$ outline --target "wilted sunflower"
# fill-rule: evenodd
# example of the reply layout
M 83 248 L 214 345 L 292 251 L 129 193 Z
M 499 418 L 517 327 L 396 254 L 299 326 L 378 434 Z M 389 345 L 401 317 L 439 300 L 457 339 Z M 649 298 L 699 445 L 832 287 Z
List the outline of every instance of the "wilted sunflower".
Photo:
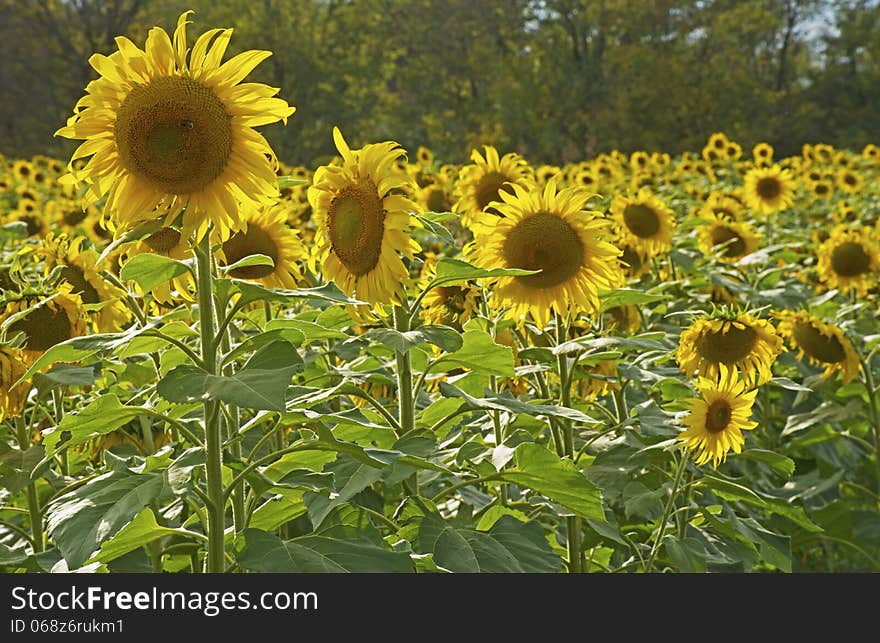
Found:
M 227 273 L 230 277 L 258 281 L 270 288 L 295 288 L 302 276 L 299 264 L 307 254 L 296 230 L 287 225 L 287 208 L 281 203 L 264 210 L 249 213 L 245 216 L 246 226 L 244 230 L 236 232 L 222 244 L 219 258 L 222 263 L 230 265 L 252 255 L 262 254 L 271 258 L 274 266 L 256 265 L 234 268 Z
M 187 239 L 174 227 L 162 227 L 144 238 L 123 247 L 120 261 L 124 264 L 133 257 L 141 254 L 150 253 L 181 261 L 189 260 L 194 254 Z M 195 281 L 191 272 L 185 272 L 180 275 L 155 287 L 150 291 L 156 301 L 162 304 L 171 304 L 177 299 L 191 302 L 195 301 Z
M 792 205 L 794 196 L 794 180 L 790 172 L 776 165 L 768 167 L 756 167 L 749 171 L 744 177 L 744 195 L 747 205 L 756 213 L 767 215 L 785 210 Z
M 529 312 L 540 326 L 546 326 L 553 310 L 564 316 L 569 310 L 591 312 L 599 309 L 598 290 L 611 290 L 622 282 L 622 277 L 618 265 L 619 249 L 602 239 L 602 233 L 608 224 L 598 213 L 584 209 L 592 194 L 575 186 L 558 191 L 552 179 L 543 190 L 529 190 L 515 184 L 513 194 L 503 192 L 504 203 L 497 206 L 503 217 L 490 225 L 475 226 L 475 241 L 472 246 L 475 263 L 486 268 L 516 268 L 542 271 L 531 275 L 499 278 L 492 296 L 498 306 L 510 306 L 509 316 L 522 321 Z
M 750 421 L 751 412 L 758 389 L 747 392 L 745 383 L 739 379 L 736 369 L 722 366 L 719 380 L 700 378 L 697 387 L 702 397 L 687 400 L 691 411 L 684 421 L 687 429 L 675 437 L 684 442 L 684 446 L 692 452 L 695 462 L 700 465 L 710 462 L 716 467 L 726 460 L 729 450 L 739 454 L 745 441 L 742 431 L 755 429 L 758 423 Z
M 757 250 L 758 246 L 758 236 L 748 223 L 725 220 L 712 212 L 706 216 L 706 224 L 699 227 L 698 232 L 699 246 L 706 256 L 711 256 L 718 252 L 721 259 L 729 261 L 735 261 Z
M 742 373 L 743 379 L 749 386 L 758 386 L 772 378 L 771 368 L 782 349 L 783 343 L 771 324 L 746 312 L 727 311 L 722 309 L 713 316 L 699 318 L 681 334 L 675 358 L 682 371 L 689 377 L 697 370 L 700 376 L 715 380 L 721 376 L 722 367 L 737 367 Z
M 838 226 L 832 232 L 830 236 L 818 249 L 818 270 L 820 279 L 830 289 L 836 288 L 844 292 L 854 290 L 858 296 L 864 297 L 877 283 L 880 276 L 880 251 L 868 228 L 845 226 Z
M 848 383 L 857 377 L 860 367 L 859 357 L 852 344 L 839 327 L 824 322 L 805 311 L 782 311 L 774 315 L 780 320 L 778 327 L 779 334 L 786 338 L 791 348 L 798 351 L 798 358 L 803 359 L 806 355 L 810 362 L 824 368 L 824 377 L 831 377 L 837 372 L 841 372 L 844 383 Z
M 638 331 L 642 325 L 642 318 L 638 306 L 634 305 L 613 306 L 605 311 L 605 324 L 607 329 L 616 331 L 621 334 L 632 334 Z
M 498 210 L 489 206 L 494 202 L 500 202 L 502 193 L 513 194 L 513 185 L 530 186 L 534 183 L 532 170 L 524 158 L 518 154 L 512 152 L 500 157 L 496 148 L 484 145 L 485 159 L 478 150 L 472 150 L 471 157 L 472 163 L 461 168 L 455 190 L 455 198 L 454 211 L 461 214 L 462 224 L 470 228 L 474 225 L 480 213 L 490 213 L 498 216 Z
M 86 316 L 80 296 L 73 293 L 71 284 L 62 284 L 54 294 L 48 297 L 36 299 L 29 296 L 25 296 L 7 301 L 5 308 L 0 314 L 7 337 L 12 337 L 18 333 L 23 333 L 24 338 L 22 353 L 28 362 L 34 361 L 44 352 L 56 344 L 86 334 L 87 328 Z
M 71 285 L 73 294 L 79 295 L 83 305 L 90 305 L 95 308 L 88 310 L 88 315 L 94 322 L 99 333 L 115 332 L 126 326 L 130 320 L 130 313 L 123 300 L 125 293 L 118 287 L 109 283 L 102 277 L 97 268 L 98 255 L 94 250 L 81 248 L 85 239 L 81 237 L 70 238 L 63 233 L 57 237 L 51 234 L 47 236 L 42 245 L 34 253 L 45 260 L 45 272 L 47 276 L 54 268 L 59 268 L 58 274 L 63 282 Z
M 651 256 L 670 251 L 672 244 L 672 234 L 676 225 L 674 212 L 648 189 L 642 189 L 634 196 L 616 195 L 611 204 L 611 213 L 619 229 L 622 243 L 644 255 Z
M 409 176 L 396 168 L 395 161 L 406 154 L 395 142 L 369 144 L 358 150 L 351 150 L 338 129 L 334 128 L 334 140 L 342 158 L 341 166 L 322 166 L 316 170 L 308 195 L 316 227 L 314 257 L 321 262 L 325 277 L 334 281 L 346 293 L 366 302 L 376 304 L 397 302 L 401 291 L 408 278 L 408 272 L 398 252 L 409 258 L 421 248 L 409 234 L 409 229 L 418 223 L 412 215 L 417 209 L 414 203 L 400 194 L 400 190 L 414 190 L 414 184 Z
M 172 39 L 159 26 L 150 29 L 143 52 L 124 36 L 115 39 L 120 49 L 109 56 L 94 54 L 88 61 L 101 76 L 89 84 L 67 124 L 55 134 L 84 141 L 74 153 L 71 161 L 91 157 L 81 172 L 70 166 L 73 179 L 90 185 L 84 203 L 94 203 L 106 197 L 106 206 L 116 227 L 124 229 L 157 217 L 157 208 L 166 215 L 166 226 L 185 208 L 182 234 L 188 237 L 194 230 L 200 239 L 213 221 L 222 239 L 241 227 L 240 204 L 252 207 L 278 194 L 272 149 L 254 127 L 288 119 L 295 109 L 276 96 L 278 89 L 255 83 L 239 84 L 271 51 L 246 51 L 221 64 L 233 29 L 212 29 L 201 35 L 189 51 L 186 40 L 187 11 L 180 16 Z
M 9 346 L 0 346 L 0 421 L 6 418 L 12 418 L 20 416 L 24 407 L 30 388 L 29 382 L 23 382 L 16 386 L 13 386 L 27 370 L 27 363 L 25 357 L 20 349 Z

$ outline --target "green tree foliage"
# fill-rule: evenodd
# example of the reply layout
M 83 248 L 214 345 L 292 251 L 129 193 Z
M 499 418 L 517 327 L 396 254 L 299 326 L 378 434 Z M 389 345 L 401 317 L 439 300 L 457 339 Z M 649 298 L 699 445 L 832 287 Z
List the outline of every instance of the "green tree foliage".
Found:
M 794 152 L 805 140 L 860 148 L 880 127 L 876 106 L 880 93 L 880 2 L 869 0 L 510 0 L 502 3 L 489 0 L 191 0 L 200 24 L 234 25 L 236 50 L 260 48 L 275 52 L 257 79 L 281 87 L 298 112 L 287 127 L 269 128 L 266 135 L 287 162 L 311 164 L 331 155 L 330 129 L 338 124 L 355 144 L 392 137 L 411 149 L 425 143 L 444 160 L 460 161 L 473 146 L 488 142 L 524 153 L 533 162 L 570 161 L 612 149 L 698 149 L 713 131 L 723 130 L 746 146 L 767 139 L 782 153 Z M 115 35 L 127 34 L 140 44 L 152 24 L 172 28 L 182 4 L 175 0 L 0 0 L 0 76 L 5 98 L 0 107 L 3 152 L 10 156 L 68 152 L 68 143 L 51 139 L 93 72 L 84 64 L 91 52 L 110 53 Z

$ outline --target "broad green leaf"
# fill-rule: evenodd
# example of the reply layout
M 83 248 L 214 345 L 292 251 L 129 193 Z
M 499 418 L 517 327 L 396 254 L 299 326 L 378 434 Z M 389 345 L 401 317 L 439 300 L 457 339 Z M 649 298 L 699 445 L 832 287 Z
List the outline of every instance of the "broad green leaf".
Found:
M 151 509 L 146 507 L 130 522 L 121 529 L 113 536 L 101 544 L 100 551 L 87 562 L 93 562 L 98 561 L 106 563 L 137 549 L 163 536 L 180 535 L 182 530 L 159 526 Z
M 443 222 L 453 220 L 458 217 L 451 213 L 436 213 L 427 212 L 415 216 L 422 224 L 426 230 L 442 239 L 445 243 L 455 246 L 456 242 L 449 230 L 443 224 Z
M 302 498 L 308 510 L 310 519 L 315 527 L 319 526 L 330 512 L 338 506 L 351 500 L 355 495 L 382 478 L 383 470 L 347 457 L 340 457 L 324 468 L 324 473 L 331 473 L 334 478 L 334 492 L 306 492 Z
M 0 440 L 0 488 L 8 489 L 11 493 L 16 494 L 27 486 L 31 481 L 31 475 L 35 466 L 43 460 L 45 454 L 43 445 L 34 445 L 23 451 L 11 446 Z
M 349 541 L 320 536 L 309 536 L 283 541 L 273 534 L 251 528 L 246 530 L 237 543 L 239 549 L 236 559 L 242 567 L 251 571 L 266 573 L 408 573 L 414 571 L 408 554 L 390 551 L 380 545 L 361 541 Z
M 230 376 L 212 375 L 195 366 L 181 365 L 174 368 L 158 382 L 157 393 L 170 402 L 182 403 L 201 400 L 205 398 L 218 400 L 244 408 L 284 411 L 286 392 L 292 376 L 303 367 L 302 359 L 289 342 L 278 340 L 264 346 L 237 372 Z
M 452 328 L 444 326 L 427 325 L 411 331 L 402 332 L 389 328 L 378 328 L 368 331 L 365 336 L 375 340 L 396 351 L 403 353 L 417 346 L 425 344 L 433 344 L 449 352 L 453 352 L 462 348 L 463 341 L 459 332 Z
M 534 416 L 548 416 L 564 418 L 585 424 L 599 424 L 597 420 L 575 409 L 555 405 L 535 404 L 524 402 L 515 398 L 498 395 L 485 398 L 474 398 L 456 387 L 441 381 L 438 388 L 445 397 L 461 398 L 474 410 L 483 409 L 509 411 L 513 413 Z
M 43 430 L 43 442 L 47 456 L 52 456 L 59 448 L 67 448 L 82 444 L 93 438 L 113 432 L 140 415 L 149 414 L 151 410 L 141 407 L 123 405 L 115 394 L 106 394 L 92 400 L 86 407 L 77 412 L 67 414 L 58 426 Z
M 544 447 L 533 443 L 523 443 L 516 448 L 515 467 L 501 472 L 499 477 L 504 480 L 536 491 L 565 507 L 577 515 L 601 522 L 605 522 L 605 515 L 602 504 L 601 492 L 581 472 L 570 460 L 560 458 Z
M 275 265 L 274 260 L 269 256 L 262 254 L 252 254 L 246 256 L 230 265 L 223 266 L 219 269 L 224 273 L 228 273 L 243 268 L 255 266 L 263 266 L 274 267 Z
M 90 386 L 95 383 L 97 374 L 100 372 L 100 366 L 96 364 L 82 367 L 69 364 L 56 364 L 48 371 L 44 373 L 35 373 L 33 377 L 33 382 L 42 389 L 45 390 L 60 386 Z
M 150 291 L 162 284 L 189 271 L 189 266 L 185 263 L 159 254 L 147 253 L 142 253 L 131 258 L 120 270 L 120 278 L 124 281 L 130 280 L 135 281 L 142 290 L 146 292 Z
M 463 345 L 459 350 L 444 356 L 435 363 L 434 369 L 442 368 L 466 368 L 478 373 L 507 377 L 515 376 L 512 349 L 495 343 L 490 334 L 479 330 L 468 330 L 462 335 Z
M 791 459 L 775 452 L 761 449 L 747 449 L 737 456 L 739 458 L 746 459 L 762 463 L 767 465 L 783 478 L 788 479 L 792 476 L 795 470 L 795 462 Z
M 272 319 L 266 326 L 266 330 L 270 332 L 275 330 L 288 331 L 298 331 L 304 336 L 304 341 L 309 342 L 326 340 L 331 339 L 349 339 L 349 336 L 342 331 L 326 327 L 317 323 L 298 319 Z
M 223 364 L 227 364 L 251 352 L 277 341 L 282 341 L 287 342 L 295 346 L 302 344 L 305 339 L 304 335 L 300 330 L 294 329 L 275 329 L 256 334 L 244 340 L 224 357 Z
M 522 276 L 541 272 L 538 270 L 533 270 L 509 268 L 499 268 L 489 269 L 479 268 L 461 260 L 455 259 L 442 259 L 437 263 L 436 274 L 436 281 L 446 283 L 483 278 L 494 278 L 508 276 Z
M 269 531 L 275 530 L 282 525 L 307 513 L 307 509 L 302 500 L 304 490 L 292 490 L 281 488 L 255 510 L 249 523 L 250 527 L 257 529 Z
M 278 185 L 280 189 L 305 185 L 307 185 L 310 183 L 310 179 L 290 176 L 281 176 L 277 178 L 278 182 Z
M 680 539 L 674 536 L 667 536 L 663 542 L 666 553 L 681 572 L 690 573 L 702 573 L 706 572 L 706 553 L 705 549 L 699 541 L 693 538 Z
M 103 543 L 131 521 L 146 505 L 160 497 L 168 484 L 161 474 L 134 475 L 115 471 L 101 475 L 82 486 L 55 499 L 50 503 L 47 514 L 48 531 L 71 569 L 81 567 Z
M 237 303 L 244 304 L 256 301 L 266 301 L 284 303 L 289 303 L 293 300 L 303 299 L 348 304 L 362 304 L 366 303 L 346 296 L 333 282 L 314 288 L 289 290 L 283 289 L 268 289 L 259 284 L 238 279 L 225 279 L 214 282 L 216 287 L 229 289 L 227 294 L 237 292 L 241 295 Z
M 639 290 L 627 288 L 621 288 L 613 290 L 599 293 L 602 309 L 604 311 L 620 306 L 646 304 L 669 299 L 669 295 L 655 294 L 651 294 Z
M 416 544 L 417 552 L 431 553 L 436 564 L 452 572 L 473 573 L 553 573 L 561 570 L 561 560 L 550 548 L 544 530 L 539 523 L 532 521 L 524 523 L 509 515 L 501 516 L 487 532 L 468 529 L 459 529 L 442 520 L 437 514 L 428 514 L 420 523 Z

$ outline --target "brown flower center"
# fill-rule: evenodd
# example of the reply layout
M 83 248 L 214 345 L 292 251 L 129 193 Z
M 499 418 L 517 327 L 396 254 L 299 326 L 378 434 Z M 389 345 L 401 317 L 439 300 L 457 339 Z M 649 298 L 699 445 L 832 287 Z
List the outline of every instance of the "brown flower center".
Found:
M 713 247 L 727 243 L 722 252 L 723 256 L 730 258 L 738 257 L 744 254 L 746 250 L 746 244 L 744 239 L 735 231 L 731 228 L 725 226 L 717 225 L 711 229 L 710 235 Z
M 475 187 L 474 196 L 477 205 L 481 210 L 485 210 L 490 203 L 494 201 L 501 201 L 500 193 L 502 190 L 508 193 L 512 194 L 513 190 L 504 184 L 509 183 L 509 178 L 500 172 L 494 171 L 486 174 L 480 178 Z M 499 214 L 493 209 L 488 210 L 494 214 Z
M 115 138 L 120 157 L 127 168 L 145 179 L 158 191 L 169 194 L 188 194 L 202 190 L 220 176 L 226 168 L 232 152 L 233 136 L 229 115 L 224 104 L 210 87 L 186 76 L 161 77 L 143 85 L 136 85 L 125 99 L 119 109 L 115 126 Z
M 550 288 L 568 280 L 578 272 L 582 266 L 585 258 L 584 245 L 577 231 L 570 224 L 560 217 L 549 213 L 540 212 L 526 217 L 517 223 L 509 232 L 503 246 L 503 254 L 508 267 L 543 271 L 535 274 L 515 277 L 520 284 L 530 288 Z
M 720 433 L 726 429 L 730 422 L 732 417 L 732 410 L 729 402 L 724 399 L 718 399 L 710 404 L 707 410 L 705 427 L 708 432 L 714 434 Z
M 867 273 L 870 267 L 870 256 L 859 242 L 847 241 L 834 248 L 831 257 L 831 267 L 837 275 L 844 277 L 852 277 Z
M 742 360 L 750 354 L 756 344 L 758 337 L 756 332 L 750 325 L 740 329 L 730 324 L 726 331 L 714 332 L 708 332 L 697 341 L 697 351 L 701 357 L 710 362 L 728 365 L 734 364 Z
M 812 358 L 825 363 L 837 363 L 845 361 L 846 353 L 840 340 L 835 336 L 826 336 L 817 328 L 807 322 L 796 322 L 792 332 L 797 346 Z
M 332 245 L 332 250 L 347 269 L 356 276 L 361 276 L 373 270 L 378 263 L 381 253 L 386 211 L 374 185 L 370 181 L 355 185 L 346 186 L 332 199 L 328 214 L 329 235 Z
M 650 238 L 654 236 L 660 228 L 660 219 L 657 213 L 649 206 L 642 204 L 630 204 L 625 209 L 623 215 L 624 221 L 628 229 L 635 235 L 641 238 Z
M 274 266 L 262 265 L 245 266 L 232 269 L 228 272 L 232 277 L 244 279 L 259 279 L 273 274 L 276 270 L 280 254 L 275 242 L 268 233 L 257 225 L 250 224 L 245 232 L 237 232 L 221 245 L 229 265 L 250 256 L 259 254 L 269 256 L 273 261 Z
M 771 201 L 777 198 L 782 193 L 782 186 L 779 180 L 773 177 L 766 177 L 757 181 L 756 190 L 761 199 L 767 201 Z
M 180 242 L 181 234 L 178 230 L 168 227 L 164 227 L 145 238 L 144 243 L 154 252 L 167 257 L 170 253 Z
M 22 332 L 25 336 L 24 349 L 32 351 L 45 351 L 55 345 L 71 338 L 71 324 L 64 309 L 60 307 L 56 309 L 46 305 L 41 305 L 31 310 L 32 311 L 9 326 L 11 333 Z

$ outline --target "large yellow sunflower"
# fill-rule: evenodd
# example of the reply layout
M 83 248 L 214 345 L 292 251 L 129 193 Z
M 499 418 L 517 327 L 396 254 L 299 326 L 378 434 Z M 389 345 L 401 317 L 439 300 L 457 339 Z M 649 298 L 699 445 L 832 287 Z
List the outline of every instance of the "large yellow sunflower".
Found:
M 0 346 L 0 421 L 7 417 L 12 418 L 20 416 L 24 407 L 30 388 L 29 382 L 25 381 L 16 386 L 13 386 L 27 370 L 26 360 L 20 349 L 9 346 Z
M 786 338 L 791 348 L 798 351 L 798 358 L 803 359 L 806 355 L 810 362 L 824 368 L 824 377 L 830 377 L 840 371 L 845 384 L 851 382 L 858 374 L 860 367 L 859 357 L 850 341 L 837 326 L 825 323 L 805 311 L 782 311 L 775 314 L 780 321 L 778 328 L 779 334 Z
M 7 337 L 12 337 L 19 333 L 24 335 L 22 354 L 27 362 L 33 362 L 44 352 L 58 343 L 87 334 L 87 320 L 80 296 L 73 293 L 71 284 L 62 284 L 54 294 L 44 298 L 22 297 L 7 301 L 4 310 L 0 314 Z
M 712 256 L 717 253 L 720 258 L 726 261 L 736 261 L 758 249 L 758 235 L 747 222 L 730 221 L 713 212 L 704 212 L 705 224 L 699 227 L 698 234 L 699 245 L 706 256 Z
M 528 187 L 534 185 L 533 170 L 522 156 L 512 152 L 500 157 L 496 148 L 486 145 L 485 150 L 485 159 L 478 150 L 473 150 L 471 156 L 472 163 L 461 168 L 455 190 L 456 202 L 453 207 L 454 211 L 461 214 L 463 226 L 472 227 L 479 218 L 480 213 L 500 214 L 498 210 L 490 205 L 501 201 L 501 194 L 512 194 L 512 186 L 517 185 Z
M 772 377 L 771 368 L 782 349 L 783 342 L 770 323 L 745 312 L 730 312 L 721 310 L 713 317 L 701 317 L 681 334 L 675 358 L 682 371 L 690 377 L 697 370 L 701 377 L 717 380 L 721 376 L 722 367 L 737 367 L 748 385 L 757 386 L 766 382 Z
M 72 179 L 90 186 L 85 195 L 86 205 L 104 199 L 113 225 L 123 229 L 164 214 L 166 226 L 185 208 L 182 234 L 202 236 L 212 221 L 223 239 L 243 225 L 239 206 L 265 203 L 278 194 L 272 149 L 254 127 L 288 119 L 295 109 L 276 96 L 278 89 L 255 83 L 239 84 L 271 51 L 246 51 L 221 64 L 233 29 L 211 29 L 199 37 L 190 51 L 186 43 L 187 11 L 180 16 L 172 38 L 160 27 L 150 29 L 143 51 L 125 37 L 115 38 L 119 50 L 108 56 L 94 54 L 88 62 L 101 76 L 89 84 L 67 124 L 55 134 L 84 141 L 70 159 Z M 91 157 L 81 170 L 74 169 L 74 160 Z
M 397 170 L 396 161 L 406 153 L 394 142 L 369 144 L 358 150 L 350 150 L 338 128 L 334 128 L 334 140 L 342 158 L 341 166 L 322 166 L 316 170 L 308 195 L 316 227 L 314 257 L 321 262 L 324 276 L 334 281 L 346 293 L 368 303 L 378 304 L 398 302 L 409 273 L 398 252 L 409 258 L 421 248 L 409 234 L 409 229 L 418 223 L 412 215 L 418 207 L 399 192 L 414 190 L 414 183 L 405 171 Z
M 880 277 L 880 250 L 868 229 L 843 225 L 835 228 L 829 238 L 818 248 L 818 270 L 820 279 L 830 289 L 836 288 L 844 292 L 854 290 L 857 295 L 864 297 L 877 284 Z
M 222 244 L 219 258 L 222 263 L 230 265 L 252 255 L 261 254 L 270 257 L 275 265 L 262 265 L 245 266 L 231 269 L 227 274 L 235 278 L 258 281 L 270 288 L 295 288 L 302 276 L 299 264 L 306 256 L 306 251 L 296 230 L 287 225 L 288 209 L 283 203 L 263 210 L 246 214 L 246 228 L 235 233 Z
M 546 325 L 553 311 L 563 315 L 569 312 L 593 312 L 599 309 L 598 291 L 611 289 L 619 285 L 623 278 L 618 262 L 621 251 L 603 239 L 603 234 L 609 223 L 597 212 L 584 210 L 592 195 L 582 188 L 572 187 L 557 191 L 555 180 L 551 180 L 542 191 L 513 185 L 514 193 L 502 192 L 503 203 L 496 206 L 503 218 L 488 214 L 482 216 L 495 220 L 494 224 L 475 225 L 475 241 L 471 247 L 475 263 L 486 268 L 515 268 L 542 271 L 531 275 L 498 278 L 492 297 L 497 305 L 510 307 L 509 316 L 522 321 L 529 312 L 541 327 Z
M 34 253 L 45 260 L 45 271 L 47 275 L 55 268 L 60 267 L 59 273 L 62 283 L 71 284 L 73 294 L 79 295 L 83 304 L 91 307 L 87 310 L 97 329 L 101 333 L 119 331 L 130 322 L 130 313 L 123 300 L 125 292 L 116 286 L 109 283 L 101 276 L 96 265 L 98 255 L 94 250 L 81 248 L 85 238 L 81 237 L 70 238 L 66 233 L 56 236 L 50 234 Z
M 616 195 L 611 204 L 611 213 L 619 227 L 622 243 L 646 255 L 651 256 L 670 251 L 672 244 L 672 234 L 676 225 L 674 212 L 648 189 L 643 188 L 634 196 Z
M 756 429 L 757 423 L 750 420 L 751 412 L 758 389 L 747 391 L 745 383 L 739 379 L 736 368 L 721 367 L 720 380 L 701 378 L 697 386 L 701 397 L 688 400 L 690 411 L 684 422 L 687 428 L 677 436 L 693 454 L 696 464 L 701 465 L 710 462 L 716 467 L 726 460 L 729 450 L 739 454 L 745 441 L 742 431 Z
M 773 165 L 769 167 L 755 167 L 748 172 L 744 179 L 744 195 L 747 205 L 758 214 L 767 215 L 782 211 L 791 206 L 793 202 L 795 182 L 790 172 L 777 165 Z

